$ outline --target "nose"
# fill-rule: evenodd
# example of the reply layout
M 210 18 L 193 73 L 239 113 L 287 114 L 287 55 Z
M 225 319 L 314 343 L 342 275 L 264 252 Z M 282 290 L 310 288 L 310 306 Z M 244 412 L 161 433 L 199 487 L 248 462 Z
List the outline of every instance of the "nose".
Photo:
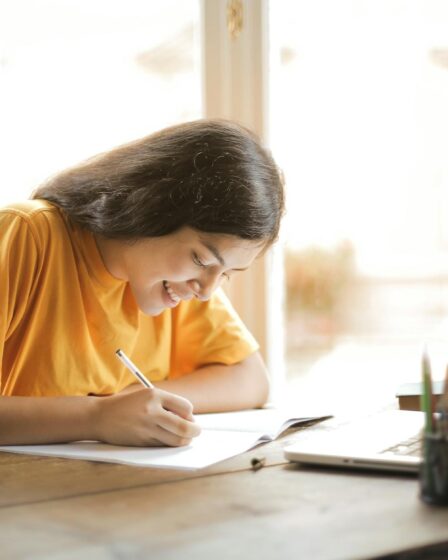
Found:
M 193 279 L 188 282 L 190 288 L 193 292 L 196 298 L 202 301 L 208 301 L 213 293 L 219 285 L 221 277 L 218 275 L 214 275 L 207 278 L 204 278 L 200 280 L 196 279 Z

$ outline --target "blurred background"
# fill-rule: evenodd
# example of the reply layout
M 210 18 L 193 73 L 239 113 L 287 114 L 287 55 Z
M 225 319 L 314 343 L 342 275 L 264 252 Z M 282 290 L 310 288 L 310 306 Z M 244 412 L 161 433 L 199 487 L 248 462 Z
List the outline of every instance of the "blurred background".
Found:
M 435 378 L 443 378 L 447 359 L 448 263 L 448 3 L 438 0 L 345 0 L 289 1 L 271 2 L 271 31 L 280 46 L 280 67 L 272 101 L 272 143 L 288 182 L 288 213 L 284 224 L 288 377 L 299 387 L 313 388 L 316 395 L 326 389 L 328 402 L 353 387 L 355 393 L 368 391 L 373 403 L 392 397 L 400 383 L 419 380 L 421 346 L 426 342 L 432 353 Z M 302 374 L 312 370 L 314 378 Z
M 347 397 L 363 390 L 373 405 L 392 398 L 400 382 L 418 380 L 421 344 L 426 341 L 433 352 L 435 377 L 442 378 L 447 357 L 448 278 L 448 3 L 438 0 L 261 0 L 266 9 L 267 25 L 260 31 L 269 47 L 268 97 L 269 145 L 286 178 L 287 208 L 280 244 L 284 274 L 282 299 L 283 349 L 286 389 L 291 395 L 306 395 L 322 406 L 337 405 L 342 393 Z M 163 127 L 204 116 L 203 62 L 207 44 L 203 39 L 203 13 L 207 0 L 0 0 L 0 205 L 25 198 L 44 178 L 87 157 Z M 239 9 L 239 2 L 221 0 L 227 11 Z

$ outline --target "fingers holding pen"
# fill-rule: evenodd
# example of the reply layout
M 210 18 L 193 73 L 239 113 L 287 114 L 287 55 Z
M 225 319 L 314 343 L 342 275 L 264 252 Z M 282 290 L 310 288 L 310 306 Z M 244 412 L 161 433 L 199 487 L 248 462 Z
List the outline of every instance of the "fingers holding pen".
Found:
M 198 436 L 201 432 L 200 426 L 194 422 L 181 417 L 168 410 L 164 410 L 157 416 L 157 425 L 164 430 L 172 434 L 178 438 L 191 440 L 193 438 Z
M 96 409 L 96 415 L 94 419 L 99 440 L 118 445 L 134 445 L 139 446 L 160 444 L 178 446 L 187 444 L 200 433 L 200 427 L 193 421 L 191 413 L 192 406 L 187 400 L 179 396 L 170 394 L 162 390 L 155 388 L 148 389 L 144 388 L 130 393 L 118 394 L 98 399 Z
M 142 435 L 149 443 L 155 440 L 167 445 L 185 445 L 200 433 L 200 427 L 194 423 L 192 404 L 186 399 L 177 395 L 156 388 L 120 348 L 116 352 L 116 356 L 146 389 L 141 391 L 142 395 L 136 396 L 136 400 L 143 406 L 144 414 L 139 416 L 140 426 L 146 435 Z
M 172 412 L 180 417 L 190 421 L 194 421 L 193 412 L 193 406 L 191 402 L 185 398 L 180 396 L 173 393 L 168 392 L 158 388 L 158 392 L 160 396 L 162 407 L 166 410 Z
M 163 406 L 168 410 L 188 420 L 193 421 L 193 408 L 191 403 L 186 399 L 168 392 L 162 390 L 158 390 L 158 394 L 163 398 Z M 124 352 L 123 350 L 117 349 L 115 353 L 116 356 L 143 386 L 152 391 L 156 389 L 150 380 L 146 378 L 144 374 L 140 370 Z
M 160 408 L 156 418 L 157 426 L 161 431 L 158 433 L 162 442 L 167 445 L 186 445 L 190 443 L 192 439 L 200 434 L 201 430 L 200 426 L 194 422 L 192 404 L 186 399 L 177 395 L 161 390 L 154 389 L 157 391 L 157 398 L 160 399 Z
M 192 438 L 183 437 L 169 431 L 168 431 L 158 425 L 153 428 L 153 435 L 150 441 L 148 442 L 150 446 L 163 446 L 176 447 L 187 446 L 192 442 Z

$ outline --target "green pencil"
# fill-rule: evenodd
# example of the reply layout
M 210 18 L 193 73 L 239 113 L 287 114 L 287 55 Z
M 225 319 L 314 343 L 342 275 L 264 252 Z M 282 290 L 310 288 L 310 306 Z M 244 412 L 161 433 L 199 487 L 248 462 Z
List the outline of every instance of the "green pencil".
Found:
M 425 432 L 428 434 L 434 432 L 434 425 L 432 409 L 432 384 L 430 364 L 426 349 L 423 354 L 422 363 L 422 383 L 423 387 L 421 401 L 421 408 L 425 415 Z
M 440 398 L 437 405 L 436 409 L 439 414 L 439 423 L 438 421 L 439 430 L 446 439 L 448 436 L 448 365 L 445 374 L 445 378 L 442 396 Z

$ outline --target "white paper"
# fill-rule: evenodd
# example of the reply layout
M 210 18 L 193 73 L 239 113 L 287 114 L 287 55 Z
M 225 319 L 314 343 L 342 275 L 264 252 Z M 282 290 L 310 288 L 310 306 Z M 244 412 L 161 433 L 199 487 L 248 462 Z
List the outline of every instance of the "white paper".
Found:
M 257 409 L 253 410 L 246 410 L 229 413 L 217 413 L 196 415 L 195 419 L 200 426 L 204 429 L 219 431 L 223 430 L 230 431 L 258 433 L 264 440 L 275 439 L 281 432 L 286 430 L 290 426 L 296 423 L 301 423 L 316 417 L 316 415 L 304 417 L 305 416 L 298 417 L 289 411 L 274 409 Z
M 226 413 L 197 415 L 196 420 L 203 428 L 201 434 L 192 440 L 191 445 L 180 447 L 129 447 L 109 445 L 101 442 L 85 441 L 61 444 L 9 446 L 1 446 L 0 451 L 107 462 L 148 467 L 169 468 L 192 470 L 203 468 L 246 451 L 266 439 L 267 431 L 278 432 L 288 418 L 282 412 L 271 409 Z
M 171 468 L 191 470 L 200 469 L 248 450 L 254 445 L 254 434 L 246 432 L 218 432 L 204 431 L 187 446 L 181 447 L 151 447 L 147 448 L 135 447 L 114 446 L 99 442 L 76 442 L 63 444 L 14 446 L 0 447 L 2 451 L 76 459 L 117 463 L 139 466 L 165 468 Z

